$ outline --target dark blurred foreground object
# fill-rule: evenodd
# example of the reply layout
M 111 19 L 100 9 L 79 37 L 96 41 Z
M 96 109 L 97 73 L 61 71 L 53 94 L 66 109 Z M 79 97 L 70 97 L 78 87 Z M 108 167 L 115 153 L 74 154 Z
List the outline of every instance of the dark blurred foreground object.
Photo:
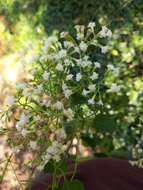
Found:
M 77 172 L 75 178 L 79 180 L 84 184 L 85 190 L 143 190 L 143 169 L 135 167 L 136 166 L 131 166 L 127 160 L 114 159 L 110 158 L 100 158 L 98 159 L 85 161 L 81 163 L 78 164 Z M 35 181 L 30 189 L 33 190 L 43 190 L 47 189 L 48 184 L 50 180 L 49 176 L 44 174 L 40 174 L 42 175 L 37 179 Z

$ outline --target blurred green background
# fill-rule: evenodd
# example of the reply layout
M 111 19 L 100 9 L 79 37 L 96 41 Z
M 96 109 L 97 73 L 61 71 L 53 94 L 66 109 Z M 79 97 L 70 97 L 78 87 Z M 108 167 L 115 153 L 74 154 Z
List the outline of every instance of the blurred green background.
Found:
M 142 129 L 143 121 L 143 0 L 80 0 L 82 1 L 75 0 L 0 0 L 0 95 L 0 104 L 4 105 L 5 95 L 14 94 L 14 85 L 24 77 L 26 70 L 24 66 L 25 62 L 30 61 L 30 56 L 37 52 L 41 39 L 48 36 L 55 35 L 60 31 L 69 31 L 74 34 L 74 24 L 86 24 L 91 21 L 95 21 L 97 29 L 98 29 L 100 25 L 107 25 L 113 32 L 113 36 L 110 42 L 112 48 L 108 57 L 108 63 L 112 63 L 119 68 L 120 72 L 118 80 L 121 87 L 121 91 L 119 96 L 107 94 L 104 98 L 106 117 L 98 117 L 96 120 L 96 129 L 99 134 L 99 139 L 93 131 L 93 135 L 87 133 L 82 135 L 83 144 L 92 148 L 92 150 L 96 156 L 111 156 L 132 158 L 135 153 L 136 158 L 143 157 L 143 127 Z M 95 128 L 95 122 L 91 120 L 90 127 Z M 102 139 L 100 133 L 104 133 L 106 135 Z M 109 83 L 113 79 L 109 77 Z

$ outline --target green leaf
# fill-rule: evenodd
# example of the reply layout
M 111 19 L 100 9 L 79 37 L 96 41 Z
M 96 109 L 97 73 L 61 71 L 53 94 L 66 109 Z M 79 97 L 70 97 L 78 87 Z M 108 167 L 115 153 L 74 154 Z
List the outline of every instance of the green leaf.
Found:
M 57 163 L 57 173 L 59 174 L 66 173 L 68 169 L 68 166 L 66 161 L 65 160 L 61 160 L 61 161 Z
M 78 180 L 76 180 L 70 181 L 66 180 L 63 185 L 62 190 L 84 190 L 84 185 L 82 184 L 83 183 Z
M 64 124 L 64 128 L 66 133 L 68 137 L 71 137 L 75 134 L 76 130 L 75 125 L 74 127 L 74 122 L 72 121 L 67 123 L 66 121 Z
M 117 125 L 115 120 L 113 116 L 109 115 L 104 115 L 100 114 L 99 116 L 98 114 L 94 121 L 94 126 L 92 127 L 95 127 L 98 132 L 111 132 L 116 129 Z
M 74 105 L 79 105 L 85 103 L 85 99 L 86 101 L 85 96 L 84 98 L 81 94 L 77 93 L 75 93 L 71 95 L 71 104 Z
M 44 166 L 44 172 L 47 173 L 54 173 L 54 162 L 55 161 L 51 160 Z
M 81 137 L 82 140 L 86 146 L 91 146 L 89 147 L 95 148 L 96 144 L 96 139 L 91 137 L 90 138 L 90 134 L 82 134 Z
M 51 160 L 45 165 L 44 170 L 44 172 L 47 173 L 54 173 L 56 167 L 56 172 L 57 174 L 61 174 L 66 173 L 68 169 L 67 162 L 64 160 L 58 161 L 60 162 L 55 162 L 52 160 Z

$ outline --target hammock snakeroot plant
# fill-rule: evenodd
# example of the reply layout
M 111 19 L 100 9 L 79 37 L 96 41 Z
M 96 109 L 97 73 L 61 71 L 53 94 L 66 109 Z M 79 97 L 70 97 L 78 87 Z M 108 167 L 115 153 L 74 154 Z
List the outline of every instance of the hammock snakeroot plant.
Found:
M 69 159 L 72 152 L 72 145 L 73 139 L 76 139 L 78 143 L 80 140 L 81 131 L 86 133 L 86 130 L 90 130 L 90 127 L 86 125 L 90 120 L 100 113 L 104 105 L 102 97 L 106 93 L 120 93 L 120 87 L 117 83 L 118 69 L 113 66 L 112 64 L 101 60 L 106 60 L 106 57 L 111 47 L 106 44 L 112 33 L 106 26 L 102 26 L 100 31 L 96 31 L 96 26 L 94 22 L 90 22 L 86 27 L 82 25 L 75 26 L 76 34 L 73 38 L 68 32 L 62 32 L 59 38 L 47 38 L 42 41 L 39 55 L 36 55 L 36 59 L 31 68 L 29 78 L 25 78 L 23 82 L 16 85 L 17 92 L 15 97 L 8 97 L 6 110 L 2 117 L 8 118 L 12 118 L 16 124 L 15 127 L 5 129 L 10 131 L 10 137 L 8 138 L 8 142 L 12 148 L 12 154 L 16 154 L 22 150 L 26 150 L 34 152 L 35 156 L 27 165 L 31 167 L 44 169 L 47 172 L 52 172 L 54 177 L 53 179 L 52 190 L 58 188 L 58 181 L 57 176 L 65 176 L 67 169 L 65 160 Z M 111 83 L 105 80 L 108 75 L 113 75 L 113 82 Z M 77 147 L 74 157 L 74 161 L 78 161 L 78 147 Z M 78 188 L 83 189 L 82 184 L 76 181 Z

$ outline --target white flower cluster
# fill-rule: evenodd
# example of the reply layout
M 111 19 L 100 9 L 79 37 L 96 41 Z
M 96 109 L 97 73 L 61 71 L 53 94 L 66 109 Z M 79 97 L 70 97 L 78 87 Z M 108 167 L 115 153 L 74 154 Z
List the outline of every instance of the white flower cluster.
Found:
M 54 104 L 54 108 L 59 111 L 63 109 L 64 107 L 62 102 L 58 101 Z
M 64 129 L 62 128 L 60 128 L 56 130 L 55 133 L 56 136 L 58 141 L 65 140 L 67 136 Z
M 43 77 L 44 80 L 48 80 L 49 78 L 49 74 L 46 70 L 45 72 L 44 70 Z
M 62 87 L 64 95 L 68 100 L 69 98 L 72 94 L 73 93 L 72 90 L 68 89 L 68 86 L 65 84 L 63 84 Z
M 87 27 L 87 35 L 85 26 L 79 25 L 75 26 L 77 33 L 77 37 L 78 43 L 73 43 L 75 42 L 71 40 L 68 40 L 67 36 L 70 35 L 66 32 L 62 32 L 60 36 L 62 40 L 57 43 L 58 50 L 55 52 L 47 52 L 48 56 L 55 64 L 55 69 L 56 71 L 61 73 L 60 76 L 61 77 L 62 89 L 65 98 L 69 99 L 77 90 L 84 96 L 88 97 L 87 102 L 87 104 L 91 105 L 95 105 L 96 84 L 100 76 L 99 72 L 102 66 L 102 63 L 92 60 L 90 56 L 89 57 L 87 49 L 88 51 L 89 46 L 94 44 L 95 48 L 97 48 L 95 43 L 94 42 L 99 40 L 95 37 L 97 35 L 94 35 L 90 40 L 91 41 L 85 40 L 87 36 L 94 33 L 95 34 L 95 26 L 96 26 L 94 22 L 90 22 Z M 108 28 L 104 26 L 99 33 L 101 38 L 102 37 L 111 37 L 112 33 Z M 63 104 L 62 102 L 58 100 L 54 105 L 55 109 L 59 110 L 63 110 L 64 108 Z M 109 47 L 101 44 L 101 51 L 104 55 L 109 49 Z M 49 71 L 45 71 L 43 75 L 44 79 L 48 79 L 49 75 Z M 116 91 L 117 93 L 117 89 L 114 83 L 112 87 L 111 86 L 111 91 L 115 92 Z M 85 79 L 87 81 L 87 85 L 81 85 L 85 83 Z M 75 68 L 76 72 L 73 72 Z M 106 67 L 110 69 L 110 64 L 109 67 Z M 89 35 L 89 31 L 90 29 L 90 33 Z
M 100 37 L 111 37 L 112 35 L 112 31 L 105 26 L 102 26 L 102 29 L 99 34 L 100 34 Z
M 19 133 L 25 138 L 28 133 L 28 131 L 26 127 L 26 126 L 28 123 L 28 119 L 29 119 L 27 115 L 24 114 L 26 113 L 22 113 L 19 120 L 16 125 L 16 128 Z
M 66 145 L 63 144 L 63 141 L 64 143 L 67 137 L 67 134 L 66 134 L 64 129 L 62 128 L 61 128 L 54 130 L 53 128 L 54 138 L 56 138 L 56 140 L 52 137 L 51 141 L 51 145 L 49 146 L 48 147 L 45 151 L 43 156 L 42 157 L 43 160 L 46 164 L 49 160 L 53 159 L 52 160 L 58 161 L 57 162 L 61 160 L 61 155 L 63 155 L 65 153 L 66 149 Z
M 61 160 L 61 155 L 65 152 L 66 148 L 66 146 L 65 146 L 61 143 L 60 143 L 57 141 L 53 141 L 51 145 L 51 146 L 48 147 L 46 151 L 44 157 L 43 155 L 43 160 L 47 163 L 48 161 L 52 159 L 58 162 L 59 161 Z
M 13 106 L 15 103 L 15 97 L 13 96 L 8 96 L 6 100 L 6 104 L 10 106 Z
M 26 125 L 28 121 L 28 118 L 23 112 L 20 117 L 20 120 L 17 122 L 16 127 L 19 132 L 25 125 Z
M 76 26 L 77 35 L 75 40 L 66 32 L 62 32 L 59 40 L 50 38 L 44 41 L 39 55 L 37 60 L 38 66 L 32 66 L 32 78 L 27 82 L 19 84 L 16 87 L 18 91 L 18 103 L 24 110 L 20 116 L 20 118 L 16 125 L 16 129 L 21 136 L 26 139 L 28 147 L 34 151 L 39 150 L 41 141 L 45 138 L 44 143 L 48 143 L 45 147 L 43 159 L 46 162 L 52 159 L 58 161 L 60 160 L 61 156 L 66 151 L 65 141 L 67 136 L 64 130 L 63 125 L 64 122 L 70 122 L 75 119 L 75 114 L 77 118 L 78 102 L 83 98 L 83 105 L 86 105 L 89 110 L 94 107 L 94 104 L 103 105 L 102 99 L 100 95 L 100 87 L 102 83 L 101 79 L 103 75 L 102 70 L 104 67 L 101 60 L 93 58 L 90 51 L 90 47 L 101 50 L 103 56 L 110 48 L 102 44 L 98 44 L 98 38 L 103 37 L 111 37 L 112 33 L 107 27 L 103 27 L 99 33 L 96 33 L 96 26 L 94 22 L 90 22 L 87 27 L 83 26 Z M 118 92 L 121 88 L 115 83 L 113 83 L 110 88 L 110 92 Z M 104 72 L 109 71 L 115 72 L 115 69 L 113 65 L 109 64 L 106 67 Z M 11 106 L 16 102 L 15 98 L 11 97 L 8 102 Z M 18 145 L 19 147 L 24 142 L 20 141 Z M 50 134 L 52 130 L 53 135 Z M 78 96 L 80 97 L 78 101 Z
M 111 92 L 119 92 L 120 90 L 120 85 L 119 87 L 116 83 L 112 83 L 111 90 Z

